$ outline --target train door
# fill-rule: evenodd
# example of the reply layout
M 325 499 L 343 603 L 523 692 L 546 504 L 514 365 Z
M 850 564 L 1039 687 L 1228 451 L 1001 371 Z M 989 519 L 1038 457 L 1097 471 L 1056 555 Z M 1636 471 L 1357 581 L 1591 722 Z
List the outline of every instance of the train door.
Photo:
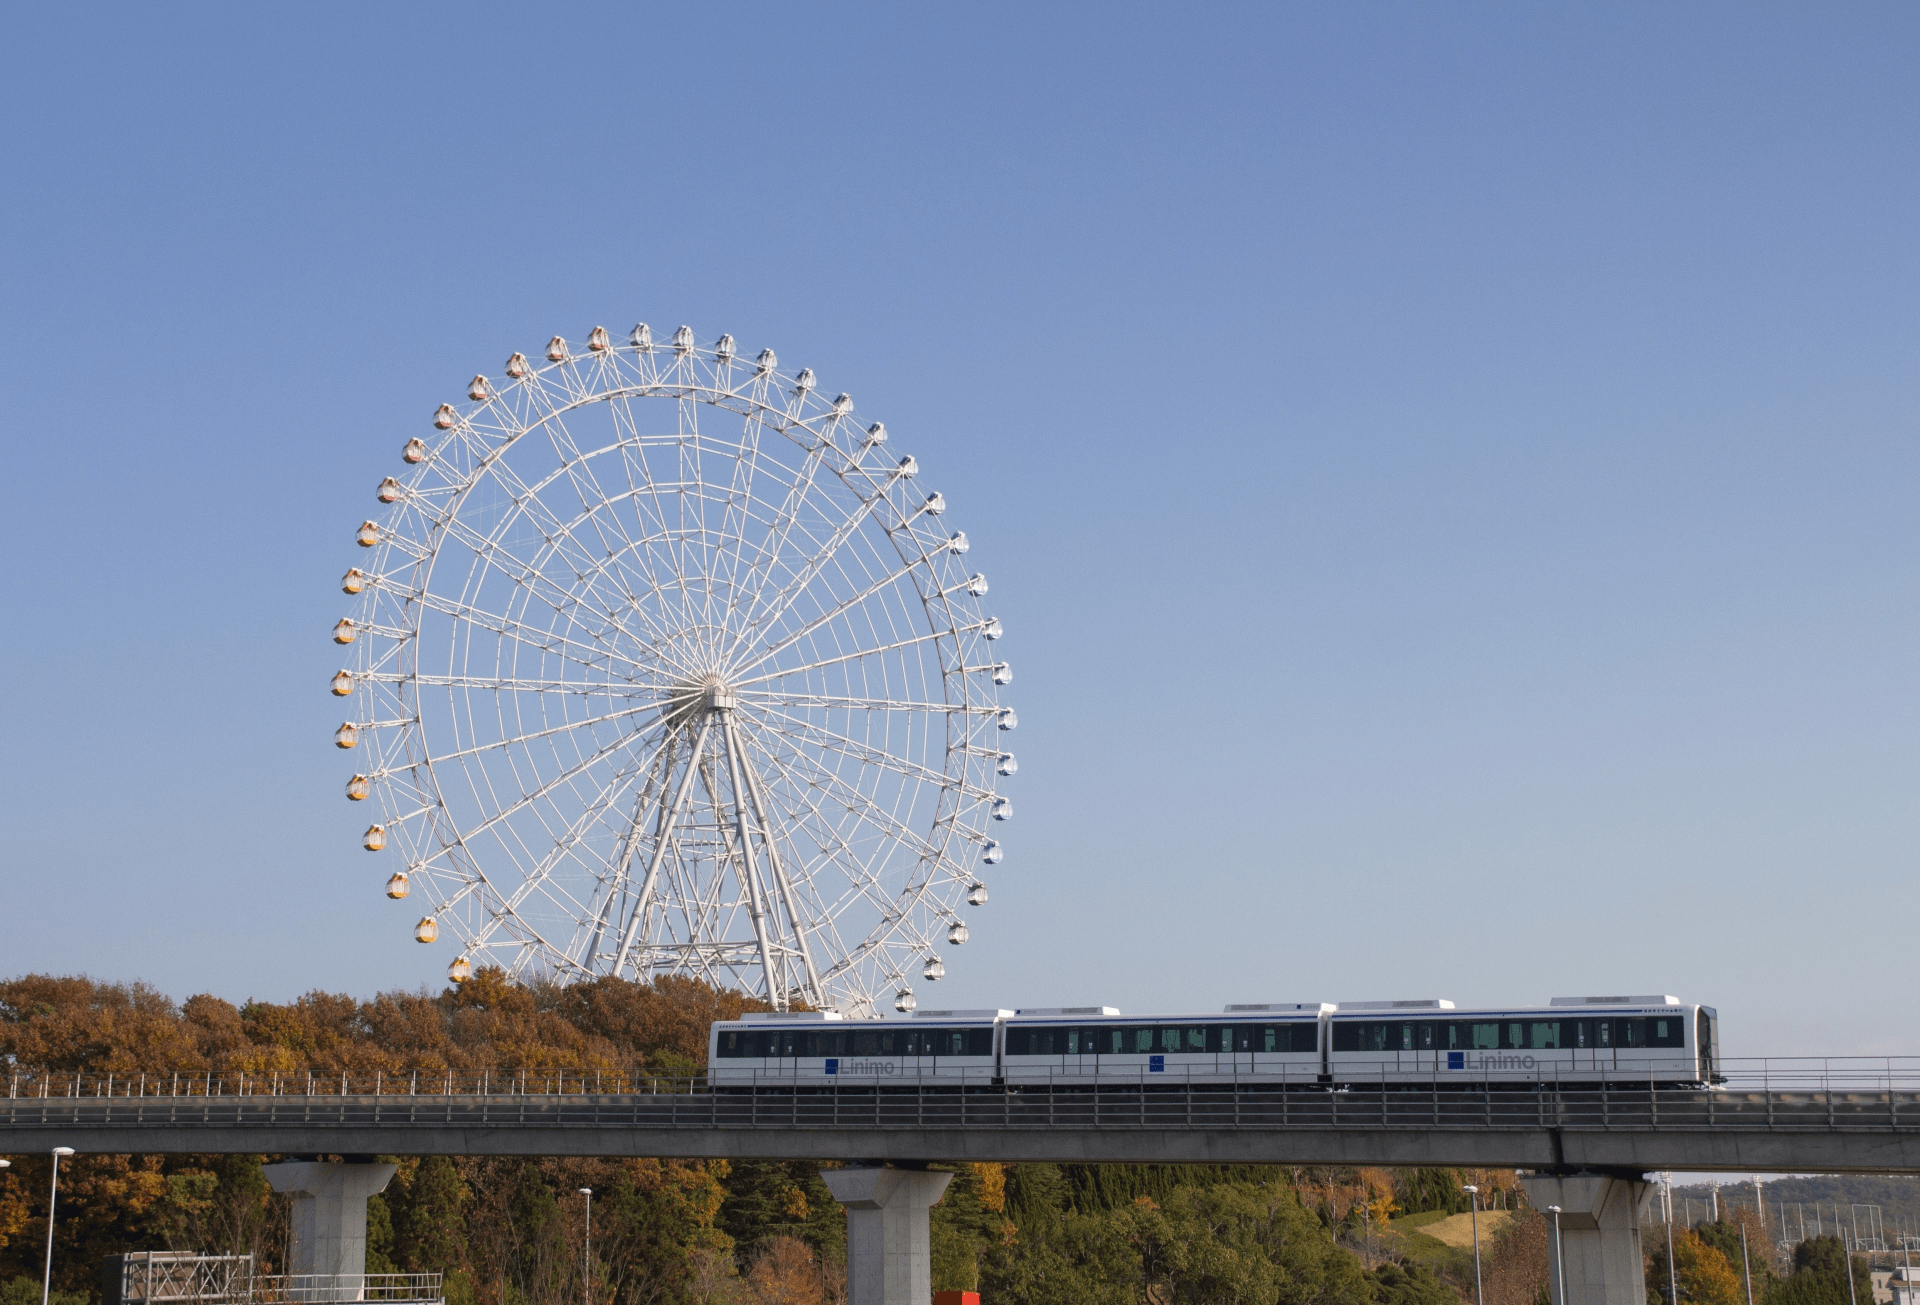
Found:
M 1697 1071 L 1701 1082 L 1710 1084 L 1722 1081 L 1719 1069 L 1719 1049 L 1717 1043 L 1717 1011 L 1703 1006 L 1696 1008 L 1695 1033 Z
M 1099 1069 L 1099 1032 L 1096 1028 L 1080 1027 L 1061 1030 L 1063 1048 L 1061 1073 L 1064 1078 L 1074 1081 L 1090 1081 L 1098 1077 Z
M 1209 1051 L 1206 1026 L 1193 1023 L 1163 1025 L 1160 1030 L 1159 1045 L 1168 1077 L 1183 1082 L 1212 1076 L 1213 1056 Z
M 1412 1067 L 1415 1076 L 1423 1081 L 1428 1081 L 1438 1076 L 1438 1056 L 1445 1038 L 1445 1026 L 1441 1021 L 1421 1020 L 1414 1025 L 1413 1041 L 1415 1050 Z

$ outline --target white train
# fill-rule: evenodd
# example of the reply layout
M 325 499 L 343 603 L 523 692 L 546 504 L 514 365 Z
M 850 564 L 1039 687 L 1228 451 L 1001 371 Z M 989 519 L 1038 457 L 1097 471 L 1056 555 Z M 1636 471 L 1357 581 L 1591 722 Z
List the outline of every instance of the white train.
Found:
M 1716 1010 L 1659 995 L 1554 998 L 1548 1006 L 1461 1010 L 1446 1000 L 1230 1005 L 1222 1014 L 1125 1016 L 1112 1007 L 921 1011 L 909 1020 L 847 1020 L 835 1013 L 756 1014 L 711 1026 L 708 1081 L 719 1087 L 790 1087 L 809 1084 L 1010 1087 L 1243 1083 L 1302 1088 L 1597 1084 L 1631 1087 L 1709 1086 L 1721 1081 Z

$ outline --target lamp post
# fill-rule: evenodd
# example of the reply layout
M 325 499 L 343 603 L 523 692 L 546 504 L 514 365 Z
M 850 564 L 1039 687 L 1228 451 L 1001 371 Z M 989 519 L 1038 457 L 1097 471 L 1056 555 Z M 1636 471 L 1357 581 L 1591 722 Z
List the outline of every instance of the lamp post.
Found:
M 49 1222 L 45 1268 L 43 1279 L 43 1305 L 48 1305 L 50 1297 L 50 1281 L 53 1253 L 59 1162 L 62 1157 L 69 1157 L 75 1154 L 72 1147 L 55 1147 L 52 1152 L 52 1182 L 49 1206 Z
M 1668 1254 L 1669 1293 L 1666 1305 L 1677 1305 L 1677 1275 L 1674 1257 L 1673 1234 L 1672 1225 L 1673 1217 L 1670 1173 L 1662 1173 L 1665 1192 L 1666 1227 L 1665 1231 Z
M 592 1188 L 583 1187 L 577 1190 L 585 1197 L 585 1247 L 583 1259 L 583 1292 L 586 1305 L 591 1305 L 591 1206 Z
M 1564 1259 L 1562 1251 L 1560 1216 L 1563 1208 L 1553 1205 L 1546 1208 L 1554 1216 L 1554 1236 L 1558 1291 L 1557 1305 L 1569 1305 L 1566 1295 L 1564 1277 Z
M 1750 1257 L 1748 1248 L 1747 1231 L 1743 1222 L 1741 1232 L 1743 1259 L 1743 1278 L 1747 1305 L 1753 1305 L 1753 1299 L 1750 1270 Z
M 1461 1190 L 1470 1195 L 1472 1206 L 1472 1214 L 1471 1218 L 1476 1280 L 1475 1305 L 1483 1305 L 1481 1267 L 1481 1258 L 1477 1232 L 1477 1199 L 1480 1188 L 1476 1185 L 1464 1185 Z

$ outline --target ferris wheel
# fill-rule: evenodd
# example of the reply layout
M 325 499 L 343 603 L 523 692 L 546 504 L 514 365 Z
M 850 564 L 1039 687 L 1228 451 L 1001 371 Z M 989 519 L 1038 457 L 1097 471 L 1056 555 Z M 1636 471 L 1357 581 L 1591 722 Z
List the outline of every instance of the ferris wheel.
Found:
M 641 324 L 622 345 L 596 326 L 580 347 L 555 336 L 540 362 L 513 353 L 498 377 L 474 376 L 464 405 L 443 405 L 376 493 L 385 511 L 358 529 L 369 558 L 342 580 L 358 605 L 333 631 L 356 655 L 330 686 L 353 707 L 334 740 L 361 760 L 346 795 L 377 808 L 362 845 L 397 860 L 386 892 L 424 903 L 414 938 L 458 944 L 448 977 L 461 982 L 480 964 L 555 978 L 685 975 L 761 997 L 863 1015 L 914 1008 L 913 980 L 943 977 L 942 948 L 967 942 L 963 909 L 987 903 L 983 872 L 1004 856 L 996 832 L 1013 811 L 998 782 L 1017 768 L 1006 742 L 1018 719 L 998 698 L 1012 671 L 994 647 L 1003 626 L 980 606 L 988 581 L 965 563 L 970 543 L 878 422 L 862 425 L 847 394 L 825 397 L 810 369 L 783 375 L 771 349 L 745 362 L 730 335 L 703 349 L 684 325 L 662 344 Z

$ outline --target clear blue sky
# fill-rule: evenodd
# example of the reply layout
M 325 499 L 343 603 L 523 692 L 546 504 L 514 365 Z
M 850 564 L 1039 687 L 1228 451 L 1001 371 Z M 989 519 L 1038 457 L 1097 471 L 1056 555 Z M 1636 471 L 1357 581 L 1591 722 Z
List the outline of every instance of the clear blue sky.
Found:
M 1447 995 L 1463 1002 L 1665 990 L 1721 1007 L 1729 1052 L 1919 1051 L 1908 941 L 1916 906 L 1916 200 L 1920 198 L 1920 10 L 1898 6 L 360 6 L 18 7 L 0 49 L 0 111 L 9 125 L 0 216 L 0 328 L 5 329 L 6 715 L 0 762 L 0 973 L 82 971 L 237 998 L 437 984 L 451 953 L 415 945 L 356 837 L 326 684 L 353 529 L 433 408 L 514 350 L 640 320 L 737 337 L 854 394 L 942 488 L 992 582 L 1023 726 L 1009 859 L 936 1005 L 1109 1002 L 1130 1010 L 1209 1009 L 1230 1001 Z

